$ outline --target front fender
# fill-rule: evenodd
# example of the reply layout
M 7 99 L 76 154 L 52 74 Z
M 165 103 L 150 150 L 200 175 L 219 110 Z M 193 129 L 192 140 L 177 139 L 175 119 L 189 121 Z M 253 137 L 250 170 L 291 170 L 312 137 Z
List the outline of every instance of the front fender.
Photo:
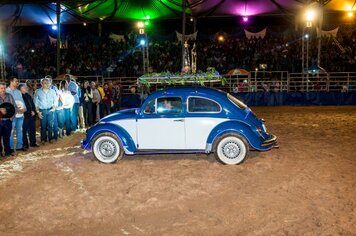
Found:
M 232 121 L 227 121 L 220 124 L 215 127 L 210 133 L 207 140 L 207 148 L 211 150 L 205 150 L 208 152 L 212 151 L 213 145 L 216 140 L 221 136 L 227 133 L 234 132 L 244 137 L 251 147 L 258 150 L 267 150 L 270 148 L 261 146 L 261 145 L 263 141 L 260 136 L 253 131 L 253 127 L 252 127 L 246 123 L 236 120 L 230 120 Z
M 82 141 L 82 145 L 84 149 L 91 150 L 91 144 L 94 138 L 98 135 L 105 132 L 109 132 L 115 135 L 121 142 L 125 151 L 125 154 L 133 154 L 136 150 L 136 146 L 134 141 L 127 131 L 121 127 L 115 124 L 109 123 L 100 123 L 92 127 L 87 131 L 86 138 Z

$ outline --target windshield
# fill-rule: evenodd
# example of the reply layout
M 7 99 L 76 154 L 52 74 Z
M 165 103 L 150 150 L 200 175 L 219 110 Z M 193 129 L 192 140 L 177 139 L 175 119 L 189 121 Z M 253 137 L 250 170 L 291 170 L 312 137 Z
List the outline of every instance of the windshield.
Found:
M 227 95 L 228 99 L 241 109 L 246 109 L 247 106 L 241 101 L 232 95 L 228 93 Z

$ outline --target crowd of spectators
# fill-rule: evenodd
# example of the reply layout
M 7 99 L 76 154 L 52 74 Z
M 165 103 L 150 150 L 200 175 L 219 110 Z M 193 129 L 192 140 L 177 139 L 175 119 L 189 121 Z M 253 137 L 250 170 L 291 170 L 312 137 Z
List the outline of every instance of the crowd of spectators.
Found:
M 255 38 L 247 39 L 246 37 L 236 38 L 227 37 L 224 41 L 219 41 L 215 38 L 207 39 L 198 39 L 194 42 L 189 42 L 191 48 L 196 42 L 197 54 L 197 70 L 205 71 L 209 67 L 214 67 L 222 74 L 227 73 L 230 69 L 241 68 L 251 71 L 261 64 L 266 64 L 269 71 L 278 71 L 301 72 L 302 66 L 302 42 L 300 33 L 295 33 L 288 36 L 282 35 L 268 35 L 264 38 Z M 86 37 L 84 41 L 79 37 L 67 37 L 65 41 L 66 48 L 61 49 L 60 65 L 62 69 L 61 73 L 68 73 L 76 75 L 102 75 L 106 77 L 125 77 L 142 75 L 142 49 L 138 41 L 139 35 L 133 37 L 129 35 L 124 42 L 118 42 L 111 39 L 107 36 L 99 37 Z M 8 49 L 7 69 L 9 74 L 15 74 L 21 79 L 36 79 L 41 78 L 45 75 L 56 75 L 56 46 L 46 40 L 42 42 L 23 42 Z M 355 71 L 356 66 L 356 35 L 338 37 L 341 47 L 331 38 L 322 38 L 321 65 L 326 71 Z M 181 68 L 181 45 L 176 39 L 166 40 L 159 40 L 149 36 L 149 59 L 151 72 L 179 72 Z M 309 47 L 309 65 L 317 65 L 317 37 L 311 37 Z
M 51 75 L 46 75 L 38 84 L 36 80 L 28 80 L 24 83 L 20 83 L 18 78 L 14 76 L 9 77 L 9 84 L 6 89 L 6 82 L 0 81 L 0 143 L 0 156 L 7 157 L 13 156 L 20 151 L 26 151 L 30 148 L 35 148 L 41 145 L 51 144 L 64 137 L 85 129 L 93 125 L 103 117 L 115 112 L 121 108 L 121 102 L 122 94 L 120 84 L 115 82 L 104 83 L 84 81 L 84 83 L 78 83 L 69 75 L 65 75 L 64 79 L 57 83 L 53 81 Z M 133 86 L 130 100 L 137 103 L 132 105 L 137 107 L 139 98 Z M 36 120 L 39 119 L 40 129 L 40 140 L 36 139 Z

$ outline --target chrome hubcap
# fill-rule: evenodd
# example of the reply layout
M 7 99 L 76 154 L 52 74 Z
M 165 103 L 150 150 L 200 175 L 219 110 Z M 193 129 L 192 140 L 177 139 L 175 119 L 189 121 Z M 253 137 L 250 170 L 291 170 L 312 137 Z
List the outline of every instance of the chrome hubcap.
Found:
M 110 158 L 115 155 L 115 154 L 117 150 L 115 145 L 112 141 L 108 140 L 104 140 L 98 145 L 100 154 L 105 158 L 105 159 Z
M 240 153 L 240 149 L 237 143 L 233 142 L 227 142 L 222 148 L 223 153 L 227 158 L 232 159 L 236 158 Z

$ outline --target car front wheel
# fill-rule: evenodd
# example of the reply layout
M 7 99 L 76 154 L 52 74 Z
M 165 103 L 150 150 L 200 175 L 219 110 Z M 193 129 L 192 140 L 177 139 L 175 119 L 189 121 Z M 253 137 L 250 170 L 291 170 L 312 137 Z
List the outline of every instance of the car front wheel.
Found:
M 123 149 L 121 143 L 114 134 L 110 133 L 102 133 L 97 136 L 93 142 L 93 151 L 94 155 L 100 162 L 107 163 L 111 163 L 115 162 L 119 160 L 123 157 Z
M 230 133 L 224 135 L 217 140 L 215 147 L 215 156 L 218 161 L 224 164 L 230 165 L 234 165 L 239 164 L 245 160 L 247 156 L 249 151 L 249 147 L 245 139 L 239 135 L 237 134 Z

